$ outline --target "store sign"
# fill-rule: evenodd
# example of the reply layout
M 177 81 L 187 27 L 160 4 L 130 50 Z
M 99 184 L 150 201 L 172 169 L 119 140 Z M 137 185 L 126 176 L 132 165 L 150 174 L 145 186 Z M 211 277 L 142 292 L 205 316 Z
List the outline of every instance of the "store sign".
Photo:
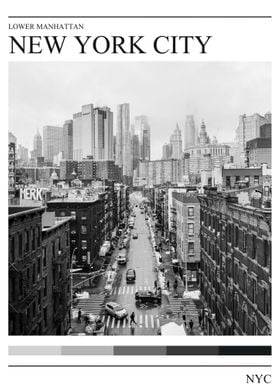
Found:
M 20 191 L 20 198 L 22 199 L 29 200 L 42 201 L 43 199 L 43 188 L 21 188 Z

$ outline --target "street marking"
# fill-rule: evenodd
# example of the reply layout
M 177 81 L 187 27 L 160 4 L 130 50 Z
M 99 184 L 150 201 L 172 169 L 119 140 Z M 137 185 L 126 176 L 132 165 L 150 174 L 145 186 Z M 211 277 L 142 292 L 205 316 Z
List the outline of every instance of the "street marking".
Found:
M 107 319 L 106 326 L 108 329 L 110 321 L 110 316 L 109 315 Z
M 145 327 L 148 328 L 148 316 L 146 313 L 145 318 Z
M 120 318 L 117 323 L 116 329 L 117 328 L 121 327 L 120 326 Z
M 160 322 L 158 318 L 156 321 L 156 322 L 158 329 L 160 326 Z
M 152 314 L 151 316 L 151 323 L 153 329 L 154 327 L 154 319 Z
M 121 292 L 121 288 L 120 286 L 118 293 L 119 296 Z
M 112 321 L 111 328 L 114 328 L 115 320 L 114 316 L 113 318 L 112 316 Z
M 144 291 L 146 291 L 146 286 L 144 286 Z
M 125 294 L 125 289 L 126 287 L 124 285 L 122 294 Z
M 112 293 L 114 296 L 116 294 L 117 290 L 115 287 Z
M 139 291 L 142 291 L 142 286 L 139 286 Z
M 126 324 L 127 318 L 124 318 L 123 321 L 123 328 L 127 327 L 126 326 Z
M 105 319 L 105 315 L 103 315 L 102 320 L 103 323 Z
M 139 323 L 140 328 L 142 328 L 142 317 L 143 319 L 142 315 L 141 313 Z

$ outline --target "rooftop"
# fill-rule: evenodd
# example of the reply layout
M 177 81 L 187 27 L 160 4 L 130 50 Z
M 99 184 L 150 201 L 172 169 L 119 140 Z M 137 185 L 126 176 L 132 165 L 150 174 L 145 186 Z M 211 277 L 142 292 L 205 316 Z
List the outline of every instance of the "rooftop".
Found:
M 8 212 L 9 218 L 15 217 L 23 215 L 35 213 L 39 212 L 42 213 L 45 211 L 45 207 L 37 207 L 17 206 L 9 206 L 8 208 Z

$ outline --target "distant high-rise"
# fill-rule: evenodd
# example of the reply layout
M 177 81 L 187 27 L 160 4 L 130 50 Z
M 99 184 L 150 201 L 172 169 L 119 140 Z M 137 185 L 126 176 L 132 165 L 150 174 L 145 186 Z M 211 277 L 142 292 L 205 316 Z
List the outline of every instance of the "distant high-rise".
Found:
M 123 175 L 126 176 L 132 176 L 132 163 L 131 144 L 130 121 L 130 109 L 128 103 L 124 103 L 117 106 L 117 124 L 116 147 L 116 164 L 120 167 L 122 167 Z
M 150 127 L 148 117 L 144 115 L 140 115 L 135 117 L 135 131 L 139 134 L 140 154 L 140 159 L 143 160 L 150 160 Z
M 19 144 L 17 152 L 17 159 L 20 164 L 23 165 L 27 164 L 29 159 L 29 153 L 28 148 L 24 147 L 23 145 Z
M 42 145 L 42 137 L 38 129 L 37 132 L 34 137 L 33 142 L 33 152 L 32 154 L 35 159 L 43 156 Z
M 73 158 L 73 120 L 67 120 L 64 122 L 63 129 L 63 159 L 70 160 L 74 159 Z
M 139 165 L 140 155 L 139 137 L 139 136 L 134 134 L 133 136 L 132 134 L 132 146 L 133 164 L 133 170 L 137 169 L 138 165 Z
M 95 161 L 106 161 L 113 160 L 113 114 L 109 107 L 103 107 L 99 108 L 93 108 L 94 120 L 94 138 L 93 149 L 94 147 L 93 155 Z
M 73 158 L 76 160 L 80 160 L 89 156 L 93 156 L 95 161 L 113 160 L 113 114 L 109 107 L 98 107 L 94 108 L 93 104 L 82 105 L 82 111 L 74 114 L 73 117 Z
M 63 127 L 51 126 L 48 125 L 43 127 L 43 148 L 44 156 L 45 160 L 53 162 L 54 158 L 55 157 L 61 152 L 63 151 Z
M 181 131 L 179 128 L 178 124 L 177 122 L 176 128 L 170 138 L 170 143 L 172 147 L 172 159 L 181 159 L 182 155 L 182 144 Z
M 92 104 L 82 105 L 82 109 L 80 112 L 74 113 L 73 118 L 73 159 L 79 161 L 88 156 L 93 154 L 94 125 L 94 121 L 93 106 Z
M 184 140 L 184 151 L 191 146 L 195 145 L 195 124 L 193 115 L 188 115 L 187 114 L 185 123 Z
M 162 148 L 162 160 L 166 160 L 170 159 L 172 154 L 171 145 L 169 143 L 165 143 Z

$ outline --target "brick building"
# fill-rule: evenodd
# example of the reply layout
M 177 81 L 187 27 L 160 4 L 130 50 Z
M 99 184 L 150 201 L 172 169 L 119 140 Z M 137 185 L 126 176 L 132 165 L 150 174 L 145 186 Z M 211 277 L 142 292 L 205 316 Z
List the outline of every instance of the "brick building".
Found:
M 188 285 L 196 285 L 198 282 L 198 273 L 200 266 L 200 204 L 195 192 L 179 193 L 172 193 L 173 202 L 174 218 L 176 222 L 176 247 L 178 260 L 181 266 Z
M 96 195 L 88 199 L 78 198 L 69 199 L 69 198 L 51 200 L 47 203 L 48 211 L 54 211 L 56 216 L 59 217 L 71 216 L 72 218 L 70 225 L 70 253 L 73 260 L 76 260 L 76 266 L 81 268 L 90 269 L 98 257 L 99 251 L 105 238 L 104 200 Z
M 69 237 L 69 219 L 63 219 L 59 221 L 51 220 L 45 220 L 45 208 L 21 207 L 9 207 L 9 335 L 65 335 L 70 325 L 70 276 Z M 57 297 L 56 286 L 63 282 L 59 288 L 61 296 Z
M 237 197 L 232 197 L 225 193 L 217 193 L 215 188 L 202 195 L 197 195 L 200 203 L 201 237 L 201 276 L 200 285 L 205 307 L 203 316 L 206 323 L 209 334 L 234 335 L 262 335 L 271 334 L 271 209 L 254 208 L 250 206 L 244 206 L 237 204 Z

